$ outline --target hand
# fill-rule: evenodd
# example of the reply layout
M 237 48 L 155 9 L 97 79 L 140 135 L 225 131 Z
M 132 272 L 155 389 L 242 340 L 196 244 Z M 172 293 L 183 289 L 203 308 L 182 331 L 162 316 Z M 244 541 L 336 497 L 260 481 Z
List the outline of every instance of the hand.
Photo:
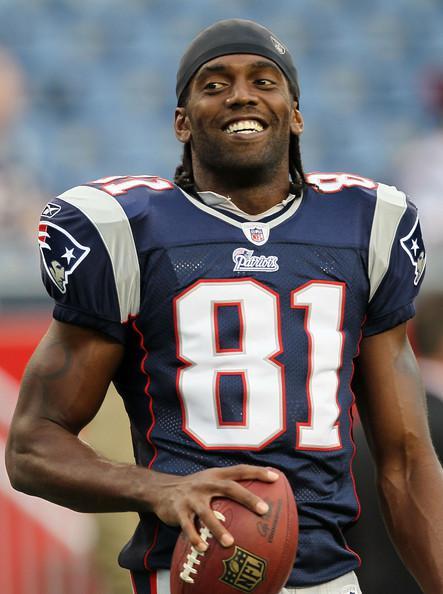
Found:
M 273 482 L 278 479 L 278 474 L 270 469 L 249 465 L 238 465 L 230 467 L 213 468 L 185 476 L 178 476 L 152 471 L 153 490 L 156 494 L 156 498 L 152 505 L 152 511 L 165 523 L 169 525 L 180 525 L 194 547 L 202 552 L 206 550 L 208 546 L 201 538 L 195 524 L 196 516 L 206 526 L 221 545 L 226 547 L 232 545 L 234 541 L 232 536 L 215 516 L 210 505 L 211 501 L 214 497 L 227 497 L 243 505 L 257 514 L 262 515 L 268 511 L 268 505 L 259 497 L 237 482 L 241 480 L 260 480 L 264 482 Z

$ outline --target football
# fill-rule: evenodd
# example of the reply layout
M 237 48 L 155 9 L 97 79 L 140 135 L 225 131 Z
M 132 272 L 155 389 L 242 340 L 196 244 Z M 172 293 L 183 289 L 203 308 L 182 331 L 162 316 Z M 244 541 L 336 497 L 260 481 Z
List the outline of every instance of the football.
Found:
M 234 538 L 234 544 L 229 547 L 222 547 L 214 538 L 207 528 L 200 524 L 200 535 L 209 545 L 207 550 L 203 553 L 198 552 L 190 543 L 185 534 L 181 532 L 175 547 L 171 564 L 170 582 L 171 594 L 231 594 L 242 592 L 257 594 L 277 594 L 284 586 L 293 567 L 298 543 L 298 518 L 296 504 L 292 490 L 284 474 L 278 471 L 279 479 L 272 484 L 259 481 L 241 481 L 242 485 L 261 497 L 269 506 L 269 511 L 263 516 L 258 515 L 232 500 L 225 498 L 217 498 L 213 500 L 212 507 L 218 519 L 222 521 Z

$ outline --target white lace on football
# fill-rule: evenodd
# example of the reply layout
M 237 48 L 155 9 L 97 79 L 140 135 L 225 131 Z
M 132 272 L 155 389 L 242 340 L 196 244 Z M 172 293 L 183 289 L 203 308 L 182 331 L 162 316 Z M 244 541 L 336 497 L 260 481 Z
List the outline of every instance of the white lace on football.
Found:
M 198 556 L 204 556 L 205 553 L 198 551 L 195 547 L 191 546 L 191 552 L 187 556 L 187 561 L 183 564 L 183 568 L 180 574 L 180 578 L 184 581 L 188 583 L 194 583 L 194 580 L 191 574 L 196 574 L 197 570 L 193 565 L 200 565 L 201 562 L 198 558 Z M 203 541 L 207 544 L 208 539 L 212 538 L 213 536 L 209 529 L 203 525 L 200 529 L 200 536 Z M 224 515 L 216 510 L 213 510 L 215 515 L 217 519 L 221 521 L 225 521 Z

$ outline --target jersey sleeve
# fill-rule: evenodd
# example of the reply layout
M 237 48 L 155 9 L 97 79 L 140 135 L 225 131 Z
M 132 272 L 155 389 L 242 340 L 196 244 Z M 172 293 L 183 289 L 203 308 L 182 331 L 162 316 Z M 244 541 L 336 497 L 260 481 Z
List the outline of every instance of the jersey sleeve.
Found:
M 366 319 L 363 330 L 364 336 L 380 333 L 406 321 L 415 315 L 414 300 L 417 295 L 424 276 L 426 261 L 425 249 L 421 233 L 417 210 L 414 204 L 408 200 L 405 194 L 392 187 L 380 184 L 377 193 L 377 201 L 371 230 L 368 259 L 368 273 L 370 284 L 370 293 Z
M 138 314 L 140 299 L 140 282 L 139 261 L 130 223 L 122 207 L 115 198 L 98 189 L 86 186 L 79 186 L 64 193 L 48 204 L 43 211 L 39 225 L 39 243 L 41 267 L 43 282 L 49 294 L 55 300 L 54 318 L 60 321 L 93 328 L 105 333 L 121 342 L 125 342 L 127 321 Z

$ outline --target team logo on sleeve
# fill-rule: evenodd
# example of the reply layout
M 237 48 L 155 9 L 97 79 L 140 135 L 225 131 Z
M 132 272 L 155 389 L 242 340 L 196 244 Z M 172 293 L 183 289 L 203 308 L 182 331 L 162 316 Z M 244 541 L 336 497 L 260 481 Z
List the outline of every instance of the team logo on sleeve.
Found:
M 63 294 L 66 294 L 66 287 L 69 281 L 69 277 L 89 253 L 91 248 L 82 245 L 70 234 L 64 229 L 49 221 L 41 221 L 39 225 L 38 241 L 44 267 L 50 279 Z
M 426 263 L 426 255 L 420 229 L 417 218 L 410 232 L 405 236 L 400 239 L 400 244 L 407 254 L 414 268 L 414 285 L 418 285 L 424 271 Z

